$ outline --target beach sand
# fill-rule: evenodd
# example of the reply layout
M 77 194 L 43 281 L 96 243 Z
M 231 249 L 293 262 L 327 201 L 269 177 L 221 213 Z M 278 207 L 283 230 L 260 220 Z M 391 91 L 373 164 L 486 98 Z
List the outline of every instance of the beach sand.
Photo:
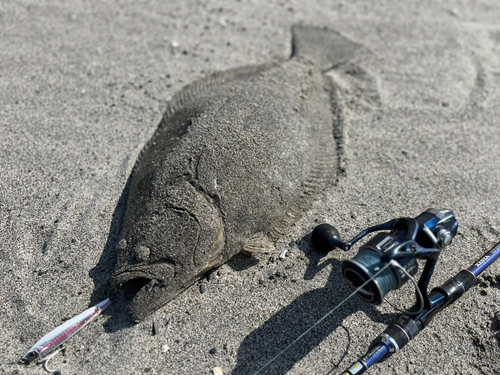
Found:
M 4 363 L 19 359 L 40 337 L 70 318 L 110 296 L 117 298 L 110 308 L 67 343 L 67 350 L 50 363 L 65 374 L 209 374 L 215 366 L 232 375 L 252 374 L 351 293 L 340 273 L 340 261 L 353 257 L 358 247 L 347 253 L 338 250 L 321 257 L 310 246 L 310 233 L 317 224 L 327 222 L 336 226 L 345 240 L 366 227 L 397 217 L 413 217 L 430 207 L 453 209 L 460 229 L 452 244 L 442 252 L 430 286 L 436 286 L 474 262 L 500 239 L 500 165 L 500 9 L 496 1 L 334 1 L 184 1 L 180 2 L 10 1 L 0 0 L 0 372 L 8 374 L 43 374 L 43 365 L 9 365 Z M 338 85 L 345 140 L 342 167 L 345 171 L 276 245 L 276 252 L 252 259 L 239 254 L 138 325 L 125 318 L 125 300 L 108 286 L 116 258 L 115 246 L 125 201 L 122 194 L 138 153 L 154 131 L 171 96 L 187 84 L 214 71 L 290 58 L 291 28 L 294 24 L 325 26 L 364 46 L 368 53 L 328 73 Z M 477 286 L 441 314 L 402 351 L 370 369 L 369 374 L 497 374 L 500 367 L 500 262 L 486 271 Z M 374 308 L 354 296 L 264 370 L 261 374 L 339 374 L 368 350 L 372 341 L 401 314 L 386 303 Z M 414 293 L 411 284 L 387 296 L 392 303 L 403 308 L 411 304 Z M 160 325 L 160 333 L 152 335 L 153 321 Z M 283 249 L 289 249 L 285 261 L 278 258 Z

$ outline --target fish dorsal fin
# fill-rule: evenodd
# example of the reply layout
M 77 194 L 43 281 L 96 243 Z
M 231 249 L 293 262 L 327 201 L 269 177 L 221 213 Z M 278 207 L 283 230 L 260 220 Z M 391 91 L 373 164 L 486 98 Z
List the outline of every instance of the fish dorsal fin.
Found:
M 362 47 L 362 45 L 354 42 L 343 36 L 339 32 L 325 28 L 302 25 L 295 25 L 292 30 L 293 36 L 293 52 L 292 56 L 306 56 L 312 58 L 320 68 L 324 72 L 346 62 L 353 57 L 356 51 Z
M 207 98 L 212 98 L 218 94 L 217 90 L 227 83 L 236 80 L 245 78 L 259 73 L 268 69 L 274 65 L 273 63 L 265 63 L 261 64 L 234 68 L 224 71 L 212 73 L 187 85 L 174 95 L 168 105 L 162 120 L 164 122 L 174 114 L 180 110 L 192 105 L 199 106 L 199 102 Z

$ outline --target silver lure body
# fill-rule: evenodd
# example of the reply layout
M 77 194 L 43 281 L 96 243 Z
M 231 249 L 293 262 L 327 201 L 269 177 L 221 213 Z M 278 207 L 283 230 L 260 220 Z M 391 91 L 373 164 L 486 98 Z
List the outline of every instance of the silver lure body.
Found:
M 64 323 L 45 335 L 30 348 L 26 354 L 22 357 L 21 361 L 29 363 L 35 361 L 46 359 L 47 355 L 52 352 L 73 336 L 111 304 L 110 298 L 88 309 Z

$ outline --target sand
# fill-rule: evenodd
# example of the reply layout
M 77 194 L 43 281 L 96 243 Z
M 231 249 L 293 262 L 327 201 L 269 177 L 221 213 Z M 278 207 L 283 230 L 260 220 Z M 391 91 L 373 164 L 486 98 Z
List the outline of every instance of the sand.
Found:
M 39 338 L 69 318 L 112 295 L 117 302 L 68 343 L 66 352 L 50 363 L 64 374 L 210 374 L 213 367 L 220 366 L 225 374 L 253 374 L 284 347 L 351 293 L 340 274 L 340 261 L 352 257 L 357 248 L 348 253 L 335 251 L 321 257 L 310 246 L 310 232 L 320 222 L 335 224 L 343 238 L 350 238 L 367 226 L 402 216 L 415 216 L 430 206 L 453 209 L 460 226 L 452 245 L 443 251 L 430 286 L 436 286 L 472 263 L 500 239 L 500 201 L 498 197 L 500 143 L 500 10 L 495 1 L 424 1 L 286 2 L 252 1 L 114 2 L 0 1 L 0 372 L 10 374 L 43 374 L 42 365 L 6 365 L 22 356 Z M 237 256 L 138 325 L 124 316 L 125 301 L 108 286 L 116 256 L 114 249 L 124 203 L 121 196 L 137 155 L 158 124 L 169 99 L 179 88 L 211 72 L 290 57 L 291 26 L 297 23 L 326 26 L 363 45 L 370 52 L 329 73 L 338 85 L 346 139 L 343 166 L 345 171 L 276 246 L 276 252 L 253 259 Z M 373 374 L 497 374 L 500 367 L 500 262 L 486 271 L 480 284 L 439 316 L 405 349 L 369 370 Z M 339 374 L 367 350 L 371 342 L 400 314 L 389 305 L 369 306 L 356 297 L 350 300 L 261 373 L 272 374 Z M 404 307 L 412 303 L 413 289 L 408 285 L 388 296 L 394 304 Z M 159 334 L 152 335 L 153 321 L 161 327 Z M 286 260 L 277 259 L 284 248 L 289 249 Z M 298 246 L 289 247 L 290 241 L 301 240 Z

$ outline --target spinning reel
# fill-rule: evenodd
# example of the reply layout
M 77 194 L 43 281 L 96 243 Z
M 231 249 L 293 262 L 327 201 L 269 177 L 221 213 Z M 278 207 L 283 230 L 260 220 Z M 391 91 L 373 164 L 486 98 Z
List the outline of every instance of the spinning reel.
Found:
M 374 305 L 380 305 L 387 294 L 392 290 L 399 288 L 411 279 L 416 285 L 416 293 L 420 300 L 419 304 L 414 306 L 407 314 L 419 314 L 422 310 L 431 308 L 431 303 L 427 290 L 428 285 L 441 250 L 450 244 L 457 232 L 458 224 L 452 212 L 448 210 L 429 209 L 414 218 L 399 218 L 365 229 L 348 242 L 342 242 L 337 229 L 328 224 L 321 224 L 314 229 L 312 235 L 312 244 L 319 251 L 327 252 L 337 248 L 347 251 L 362 238 L 371 233 L 384 230 L 389 230 L 389 232 L 379 233 L 365 243 L 354 257 L 341 263 L 342 274 L 350 288 L 354 291 L 360 288 L 357 293 L 365 301 Z M 417 259 L 426 259 L 425 265 L 418 283 L 412 278 L 418 271 Z
M 347 251 L 362 238 L 371 233 L 384 230 L 389 232 L 378 233 L 366 242 L 352 259 L 343 261 L 341 265 L 343 277 L 354 292 L 331 310 L 259 370 L 255 375 L 259 373 L 282 354 L 356 293 L 365 301 L 374 305 L 379 305 L 390 291 L 399 288 L 409 280 L 415 284 L 418 301 L 409 311 L 405 311 L 396 322 L 386 328 L 366 354 L 358 359 L 342 375 L 360 375 L 387 356 L 399 351 L 428 326 L 436 315 L 457 300 L 478 283 L 478 276 L 500 257 L 500 243 L 498 243 L 467 269 L 463 269 L 454 276 L 427 293 L 427 288 L 441 249 L 450 245 L 457 232 L 458 224 L 452 212 L 448 210 L 429 209 L 414 218 L 399 218 L 366 229 L 346 243 L 342 241 L 337 230 L 329 224 L 321 224 L 314 229 L 312 235 L 312 244 L 317 250 L 327 252 L 337 247 Z M 425 265 L 418 283 L 413 276 L 418 272 L 417 259 L 426 260 Z

